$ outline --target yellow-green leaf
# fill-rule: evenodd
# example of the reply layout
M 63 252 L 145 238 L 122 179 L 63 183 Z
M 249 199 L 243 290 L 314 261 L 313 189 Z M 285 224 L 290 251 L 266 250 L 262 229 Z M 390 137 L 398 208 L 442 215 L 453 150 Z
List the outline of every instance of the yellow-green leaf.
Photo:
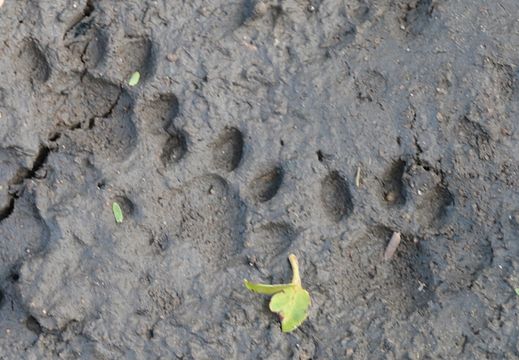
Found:
M 273 285 L 254 283 L 247 281 L 249 280 L 244 280 L 244 283 L 247 288 L 248 289 L 252 291 L 260 294 L 271 295 L 275 294 L 288 288 L 294 286 L 290 284 L 283 284 Z
M 279 314 L 282 322 L 282 332 L 290 332 L 296 329 L 306 319 L 311 300 L 308 292 L 299 286 L 293 286 L 288 288 L 287 288 L 281 292 L 276 293 L 271 299 L 269 306 L 270 310 Z
M 139 83 L 140 79 L 140 73 L 137 71 L 131 75 L 131 76 L 128 83 L 130 87 L 131 86 L 135 86 Z
M 518 296 L 519 296 L 519 288 L 516 288 L 515 291 Z
M 299 271 L 298 261 L 294 254 L 290 254 L 289 259 L 293 272 L 293 277 L 291 283 L 287 284 L 280 284 L 274 285 L 253 283 L 246 280 L 244 282 L 246 287 L 250 290 L 257 293 L 268 295 L 273 295 L 270 302 L 269 307 L 272 312 L 278 313 L 281 319 L 283 332 L 291 332 L 301 325 L 308 315 L 308 309 L 311 303 L 310 295 L 302 286 Z
M 117 202 L 113 202 L 112 207 L 113 212 L 115 219 L 115 220 L 117 223 L 121 223 L 123 220 L 123 214 L 122 210 L 120 206 Z

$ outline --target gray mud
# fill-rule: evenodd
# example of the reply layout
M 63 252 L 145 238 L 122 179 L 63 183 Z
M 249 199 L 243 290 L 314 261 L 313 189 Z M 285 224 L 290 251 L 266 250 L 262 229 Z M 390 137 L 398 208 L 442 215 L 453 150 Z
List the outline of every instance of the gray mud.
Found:
M 6 0 L 0 11 L 0 359 L 407 359 L 519 359 L 518 295 L 519 271 L 519 3 L 515 0 L 267 0 L 211 1 Z M 294 333 L 282 334 L 277 317 L 268 311 L 268 299 L 245 291 L 242 279 L 277 283 L 290 279 L 289 252 L 300 258 L 303 282 L 313 299 L 308 320 Z M 383 252 L 394 230 L 402 233 L 402 241 L 391 261 L 383 261 Z M 126 218 L 116 225 L 111 209 L 112 201 L 120 203 Z M 136 88 L 126 85 L 134 70 L 143 75 Z

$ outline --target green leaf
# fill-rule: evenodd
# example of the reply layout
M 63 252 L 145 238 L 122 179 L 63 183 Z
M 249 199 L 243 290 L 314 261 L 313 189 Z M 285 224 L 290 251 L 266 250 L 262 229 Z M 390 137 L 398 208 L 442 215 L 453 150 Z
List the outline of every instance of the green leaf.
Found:
M 131 75 L 131 76 L 128 83 L 130 87 L 131 86 L 135 86 L 139 83 L 140 79 L 140 73 L 137 71 Z
M 291 332 L 301 325 L 308 315 L 308 309 L 311 303 L 310 295 L 302 286 L 299 271 L 298 261 L 294 254 L 290 254 L 289 259 L 293 272 L 292 282 L 289 284 L 283 284 L 271 285 L 254 283 L 244 280 L 245 287 L 250 290 L 257 293 L 268 295 L 273 295 L 270 302 L 269 307 L 272 312 L 278 313 L 281 319 L 283 332 Z
M 244 280 L 244 283 L 247 288 L 252 291 L 260 294 L 271 295 L 278 293 L 284 290 L 293 286 L 294 285 L 288 284 L 283 284 L 273 285 L 263 284 L 253 283 L 246 280 Z
M 117 202 L 113 202 L 112 207 L 112 208 L 116 223 L 122 223 L 123 219 L 123 214 L 122 210 L 120 206 Z
M 515 288 L 515 291 L 518 296 L 519 296 L 519 288 Z
M 274 295 L 271 299 L 269 306 L 270 310 L 279 314 L 282 322 L 282 332 L 290 332 L 294 330 L 303 323 L 307 316 L 307 312 L 311 302 L 309 293 L 300 286 L 293 286 L 282 291 Z

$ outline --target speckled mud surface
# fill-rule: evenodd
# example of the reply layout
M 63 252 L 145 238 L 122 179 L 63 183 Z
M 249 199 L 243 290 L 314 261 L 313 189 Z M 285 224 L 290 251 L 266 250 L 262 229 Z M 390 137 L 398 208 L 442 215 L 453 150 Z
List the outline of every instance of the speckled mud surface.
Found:
M 5 0 L 0 14 L 0 359 L 393 359 L 518 359 L 519 277 L 519 3 L 515 0 L 333 0 L 211 1 Z M 280 283 L 291 278 L 287 255 L 293 252 L 300 258 L 303 283 L 314 299 L 308 320 L 295 332 L 284 335 L 265 298 L 246 292 L 241 279 Z M 402 241 L 391 261 L 383 261 L 384 250 L 394 230 L 402 233 Z M 110 208 L 113 201 L 120 203 L 126 218 L 117 225 Z M 143 75 L 137 87 L 128 87 L 128 78 L 136 70 Z

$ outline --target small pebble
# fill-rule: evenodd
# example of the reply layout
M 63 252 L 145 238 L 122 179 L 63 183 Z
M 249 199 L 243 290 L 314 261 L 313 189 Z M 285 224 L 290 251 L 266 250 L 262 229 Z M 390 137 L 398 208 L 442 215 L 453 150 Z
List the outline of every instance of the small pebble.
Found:
M 166 57 L 166 59 L 170 62 L 175 62 L 177 59 L 178 58 L 176 54 L 174 53 L 169 53 Z
M 391 202 L 391 203 L 396 201 L 397 196 L 396 192 L 392 191 L 391 191 L 386 194 L 385 199 L 387 202 Z
M 256 19 L 257 18 L 264 16 L 267 12 L 268 10 L 268 6 L 265 2 L 261 1 L 254 6 L 253 15 Z

